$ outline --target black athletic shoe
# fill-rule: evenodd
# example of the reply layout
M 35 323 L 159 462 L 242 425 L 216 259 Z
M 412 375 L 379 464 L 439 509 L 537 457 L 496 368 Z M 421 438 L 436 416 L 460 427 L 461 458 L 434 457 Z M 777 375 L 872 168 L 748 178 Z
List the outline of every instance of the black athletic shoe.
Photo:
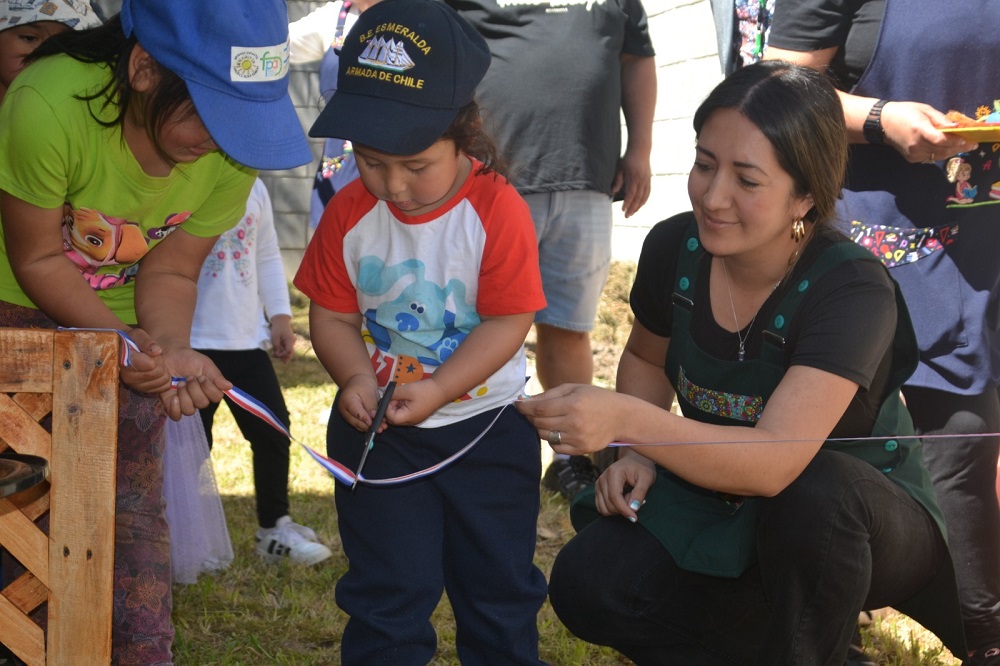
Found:
M 849 649 L 847 657 L 845 661 L 845 666 L 877 666 L 876 662 L 864 653 L 863 649 L 857 645 L 852 644 Z
M 555 458 L 547 469 L 542 479 L 543 487 L 554 492 L 558 492 L 568 500 L 572 500 L 581 491 L 594 484 L 598 475 L 596 469 L 590 459 L 586 456 L 571 456 L 567 458 Z

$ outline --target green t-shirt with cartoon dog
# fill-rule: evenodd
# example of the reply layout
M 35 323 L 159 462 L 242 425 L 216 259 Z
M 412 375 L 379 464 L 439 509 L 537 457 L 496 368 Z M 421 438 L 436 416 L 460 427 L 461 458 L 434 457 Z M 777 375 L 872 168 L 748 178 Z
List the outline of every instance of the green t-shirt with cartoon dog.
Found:
M 104 127 L 91 115 L 91 109 L 104 120 L 112 118 L 117 110 L 102 108 L 102 100 L 88 102 L 78 98 L 101 88 L 109 78 L 107 67 L 79 62 L 66 55 L 46 57 L 26 68 L 13 83 L 0 107 L 0 189 L 34 206 L 49 209 L 63 207 L 63 253 L 113 312 L 126 323 L 135 323 L 134 279 L 144 255 L 178 226 L 199 237 L 213 237 L 234 226 L 242 214 L 257 171 L 239 165 L 218 151 L 207 154 L 192 163 L 177 164 L 165 178 L 145 174 L 122 138 L 120 127 Z M 10 268 L 4 236 L 0 229 L 0 300 L 35 307 L 18 285 Z

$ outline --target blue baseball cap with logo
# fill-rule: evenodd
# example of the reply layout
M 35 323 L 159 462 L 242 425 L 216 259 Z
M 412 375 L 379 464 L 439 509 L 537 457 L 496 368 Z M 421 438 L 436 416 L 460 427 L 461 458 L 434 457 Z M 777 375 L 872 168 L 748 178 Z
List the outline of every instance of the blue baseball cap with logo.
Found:
M 140 45 L 161 65 L 179 76 L 186 84 L 198 115 L 220 149 L 237 162 L 253 168 L 275 170 L 292 168 L 312 161 L 312 155 L 301 124 L 288 94 L 289 53 L 287 8 L 284 0 L 123 0 L 121 11 L 122 26 L 127 36 L 135 35 Z
M 340 53 L 337 90 L 308 133 L 315 137 L 338 137 L 391 154 L 410 155 L 422 152 L 441 138 L 461 109 L 473 100 L 476 88 L 488 69 L 491 57 L 486 41 L 454 9 L 437 0 L 382 0 L 363 12 L 347 36 Z

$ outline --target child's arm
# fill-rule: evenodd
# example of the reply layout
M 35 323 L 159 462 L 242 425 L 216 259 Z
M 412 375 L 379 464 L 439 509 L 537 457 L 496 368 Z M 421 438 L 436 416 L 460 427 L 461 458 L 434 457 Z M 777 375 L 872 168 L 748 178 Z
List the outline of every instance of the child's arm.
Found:
M 387 412 L 387 420 L 394 425 L 415 425 L 425 420 L 440 408 L 458 398 L 487 379 L 509 361 L 523 344 L 534 317 L 534 312 L 482 318 L 482 322 L 471 331 L 454 352 L 429 378 L 397 386 L 390 406 Z
M 258 280 L 258 296 L 270 323 L 270 336 L 273 355 L 287 364 L 293 355 L 295 338 L 291 325 L 291 308 L 288 286 L 280 251 L 277 235 L 274 227 L 272 203 L 268 191 L 258 178 L 252 190 L 250 200 L 259 203 L 258 212 L 257 245 L 255 255 Z
M 225 391 L 232 387 L 211 360 L 190 348 L 190 334 L 197 293 L 197 279 L 206 256 L 213 246 L 217 237 L 197 237 L 178 227 L 145 255 L 136 279 L 135 294 L 135 308 L 139 324 L 154 337 L 163 349 L 163 356 L 171 376 L 187 378 L 186 384 L 169 394 L 162 395 L 169 415 L 176 420 L 181 414 L 192 415 L 196 409 L 221 400 Z
M 291 319 L 290 315 L 274 315 L 270 320 L 270 324 L 272 348 L 272 354 L 277 358 L 287 364 L 291 359 L 294 349 L 295 336 L 291 324 Z
M 7 253 L 14 274 L 23 291 L 45 314 L 62 326 L 106 328 L 126 330 L 127 326 L 108 308 L 80 276 L 80 272 L 64 255 L 61 229 L 63 208 L 45 209 L 34 206 L 4 192 L 0 204 Z
M 345 420 L 360 431 L 367 431 L 376 412 L 379 399 L 378 385 L 368 352 L 360 333 L 362 318 L 361 313 L 343 313 L 331 311 L 313 302 L 310 305 L 309 321 L 310 333 L 315 353 L 339 389 L 339 411 Z M 381 424 L 379 432 L 386 426 Z
M 63 207 L 51 209 L 37 207 L 5 192 L 0 192 L 0 213 L 9 263 L 20 287 L 36 306 L 61 327 L 104 328 L 128 332 L 143 352 L 132 356 L 132 366 L 121 370 L 121 381 L 137 391 L 158 393 L 170 389 L 170 376 L 160 356 L 161 349 L 154 339 L 141 330 L 130 327 L 112 312 L 81 276 L 79 270 L 68 260 L 63 251 L 62 225 Z

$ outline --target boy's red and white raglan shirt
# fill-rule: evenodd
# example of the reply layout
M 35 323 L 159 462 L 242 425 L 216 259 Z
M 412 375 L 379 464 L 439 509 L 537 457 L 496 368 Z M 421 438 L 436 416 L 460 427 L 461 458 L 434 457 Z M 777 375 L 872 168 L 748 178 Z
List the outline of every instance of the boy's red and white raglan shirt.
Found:
M 325 211 L 293 283 L 316 304 L 334 312 L 363 314 L 362 332 L 380 387 L 393 380 L 399 383 L 420 380 L 433 372 L 484 317 L 531 313 L 544 307 L 535 231 L 527 205 L 503 176 L 478 172 L 482 165 L 474 160 L 472 171 L 460 190 L 447 203 L 424 215 L 408 216 L 393 205 L 371 195 L 359 179 L 338 192 Z M 526 361 L 523 347 L 499 370 L 459 400 L 440 409 L 420 425 L 424 427 L 439 427 L 508 403 L 522 392 L 526 378 Z

